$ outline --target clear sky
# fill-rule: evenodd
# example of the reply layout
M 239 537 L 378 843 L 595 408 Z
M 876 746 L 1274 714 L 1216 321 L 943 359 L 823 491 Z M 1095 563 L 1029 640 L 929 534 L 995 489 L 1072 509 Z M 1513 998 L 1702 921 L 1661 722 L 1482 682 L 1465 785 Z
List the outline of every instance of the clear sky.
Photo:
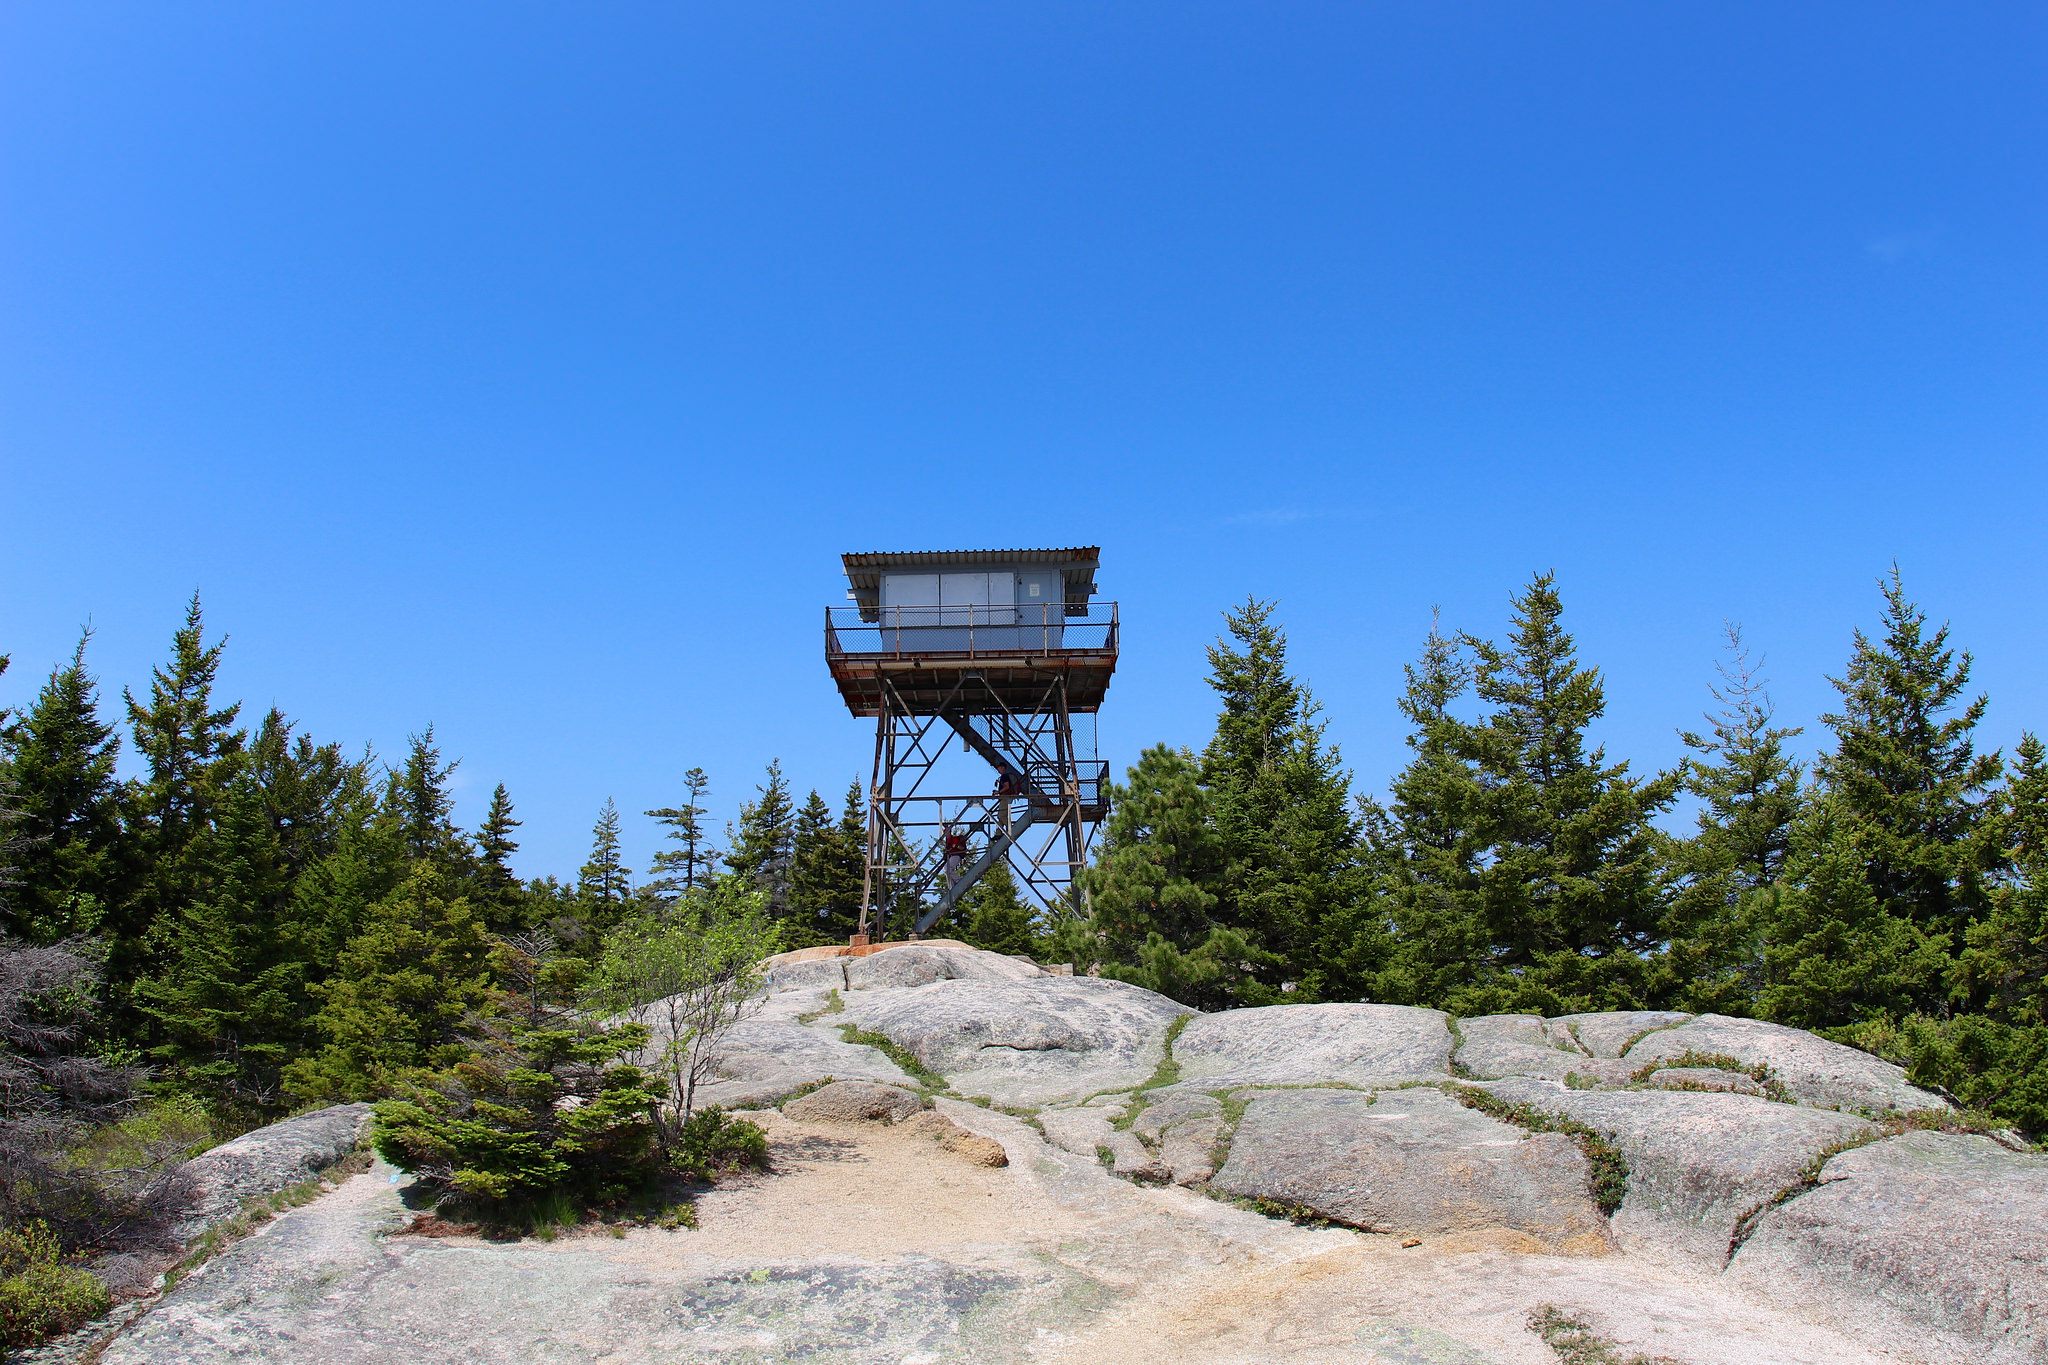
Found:
M 1606 670 L 1611 708 L 1598 737 L 1643 769 L 1673 763 L 1705 703 L 1723 618 L 1745 624 L 1788 721 L 1811 724 L 1894 556 L 1917 596 L 1975 653 L 1994 746 L 2048 724 L 2042 520 L 2048 501 L 2048 8 L 2019 4 L 733 4 L 78 4 L 0 7 L 0 650 L 15 656 L 0 703 L 23 702 L 89 617 L 109 698 L 146 679 L 195 587 L 229 643 L 223 687 L 327 737 L 392 753 L 429 721 L 461 766 L 464 821 L 502 779 L 526 821 L 521 872 L 573 874 L 605 798 L 629 812 L 678 801 L 684 768 L 709 768 L 722 820 L 772 756 L 834 798 L 866 764 L 872 732 L 840 706 L 821 664 L 821 607 L 843 597 L 842 550 L 1101 544 L 1103 594 L 1122 602 L 1127 654 L 1100 723 L 1105 756 L 1123 765 L 1147 742 L 1203 743 L 1214 711 L 1201 659 L 1226 603 L 1273 596 L 1360 787 L 1378 791 L 1404 754 L 1393 698 L 1430 621 L 1497 634 L 1512 589 L 1554 567 L 1585 658 Z M 642 867 L 653 830 L 634 815 L 631 850 Z

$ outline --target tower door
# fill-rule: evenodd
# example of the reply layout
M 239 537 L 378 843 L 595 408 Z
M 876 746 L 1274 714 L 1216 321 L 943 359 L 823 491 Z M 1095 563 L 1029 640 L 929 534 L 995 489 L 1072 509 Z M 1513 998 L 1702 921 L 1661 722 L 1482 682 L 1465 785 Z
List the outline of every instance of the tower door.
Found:
M 1063 622 L 1063 577 L 1058 570 L 1025 570 L 1015 574 L 1015 597 L 1021 646 L 1028 651 L 1056 651 L 1062 647 Z

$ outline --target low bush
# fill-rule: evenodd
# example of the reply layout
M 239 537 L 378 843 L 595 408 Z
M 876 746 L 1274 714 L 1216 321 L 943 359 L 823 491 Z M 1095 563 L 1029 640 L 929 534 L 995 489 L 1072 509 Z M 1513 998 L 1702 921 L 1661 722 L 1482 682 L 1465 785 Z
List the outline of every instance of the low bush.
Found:
M 670 1158 L 672 1170 L 687 1179 L 709 1182 L 748 1169 L 765 1169 L 769 1148 L 764 1130 L 750 1121 L 731 1117 L 716 1105 L 696 1111 L 680 1128 L 680 1139 Z
M 482 1224 L 514 1227 L 558 1223 L 563 1200 L 580 1207 L 618 1203 L 645 1195 L 669 1169 L 670 1160 L 657 1141 L 652 1114 L 663 1098 L 663 1086 L 618 1057 L 645 1044 L 645 1031 L 633 1025 L 614 1029 L 528 1026 L 517 1021 L 499 1021 L 480 1034 L 478 1051 L 451 1071 L 407 1084 L 398 1096 L 377 1104 L 371 1143 L 386 1160 L 418 1176 L 439 1203 L 451 1203 Z
M 0 1230 L 0 1346 L 24 1347 L 69 1330 L 110 1309 L 112 1301 L 106 1286 L 89 1272 L 62 1264 L 57 1238 L 40 1219 L 18 1228 Z

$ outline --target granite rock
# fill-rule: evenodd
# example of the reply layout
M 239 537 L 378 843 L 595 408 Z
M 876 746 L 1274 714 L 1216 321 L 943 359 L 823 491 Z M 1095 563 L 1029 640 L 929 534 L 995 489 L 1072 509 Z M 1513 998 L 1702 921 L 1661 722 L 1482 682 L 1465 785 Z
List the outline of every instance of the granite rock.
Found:
M 1818 1186 L 1765 1212 L 1734 1258 L 1727 1276 L 1741 1288 L 1781 1303 L 1827 1303 L 1864 1324 L 1867 1335 L 1896 1333 L 1908 1339 L 1930 1328 L 1954 1349 L 1951 1358 L 1995 1365 L 2037 1365 L 2048 1358 L 2048 1156 L 2014 1152 L 1987 1138 L 1919 1130 L 1832 1156 L 1819 1173 Z
M 1412 1234 L 1505 1232 L 1504 1248 L 1598 1255 L 1609 1249 L 1606 1221 L 1589 1199 L 1587 1160 L 1573 1139 L 1560 1134 L 1531 1134 L 1477 1112 L 1433 1088 L 1419 1087 L 1369 1095 L 1346 1091 L 1306 1090 L 1261 1093 L 1250 1100 L 1231 1139 L 1227 1161 L 1212 1183 L 1228 1193 L 1306 1207 L 1334 1220 L 1368 1230 Z
M 1182 1088 L 1207 1090 L 1235 1086 L 1334 1083 L 1371 1087 L 1448 1074 L 1452 1044 L 1447 1015 L 1439 1011 L 1377 1004 L 1270 1005 L 1194 1016 L 1173 1044 Z
M 1572 1119 L 1600 1133 L 1618 1150 L 1628 1167 L 1628 1192 L 1613 1218 L 1613 1230 L 1625 1249 L 1716 1273 L 1726 1264 L 1741 1221 L 1799 1180 L 1801 1171 L 1816 1157 L 1841 1144 L 1873 1137 L 1879 1129 L 1861 1118 L 1734 1094 L 1636 1090 L 1584 1091 L 1533 1080 L 1498 1082 L 1481 1087 L 1500 1097 Z
M 1678 1026 L 1648 1034 L 1628 1049 L 1624 1057 L 1637 1068 L 1687 1054 L 1733 1057 L 1746 1066 L 1770 1066 L 1776 1080 L 1795 1098 L 1810 1105 L 1881 1112 L 1948 1108 L 1940 1098 L 1907 1084 L 1902 1068 L 1861 1051 L 1823 1039 L 1806 1031 L 1760 1021 L 1710 1014 L 1697 1016 Z

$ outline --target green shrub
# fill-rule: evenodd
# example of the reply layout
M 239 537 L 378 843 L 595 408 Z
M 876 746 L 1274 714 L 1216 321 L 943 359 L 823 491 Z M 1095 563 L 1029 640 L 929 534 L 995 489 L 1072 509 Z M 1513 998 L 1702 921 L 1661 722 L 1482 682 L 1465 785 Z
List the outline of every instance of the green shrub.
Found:
M 635 1026 L 604 1030 L 527 1026 L 512 1020 L 482 1034 L 477 1052 L 449 1072 L 407 1086 L 399 1096 L 377 1104 L 371 1143 L 386 1160 L 417 1175 L 440 1200 L 453 1200 L 484 1223 L 514 1225 L 559 1222 L 559 1200 L 609 1205 L 647 1192 L 668 1169 L 669 1161 L 657 1142 L 652 1113 L 663 1097 L 663 1087 L 638 1068 L 617 1062 L 618 1056 L 645 1044 L 645 1031 Z
M 1915 1014 L 1895 1023 L 1880 1019 L 1827 1032 L 1826 1036 L 1903 1065 L 1913 1084 L 1938 1088 L 1969 1109 L 1982 1111 L 2018 1128 L 2038 1140 L 2048 1137 L 2048 1025 L 2017 1026 L 1981 1015 L 1958 1015 L 1945 1021 Z
M 767 1164 L 768 1142 L 764 1131 L 751 1121 L 733 1118 L 715 1105 L 694 1112 L 680 1129 L 680 1139 L 670 1159 L 677 1173 L 691 1179 L 708 1181 L 749 1168 L 764 1169 Z
M 103 1283 L 85 1270 L 60 1264 L 57 1239 L 40 1219 L 17 1229 L 0 1229 L 0 1346 L 24 1347 L 69 1330 L 108 1310 L 113 1300 Z

